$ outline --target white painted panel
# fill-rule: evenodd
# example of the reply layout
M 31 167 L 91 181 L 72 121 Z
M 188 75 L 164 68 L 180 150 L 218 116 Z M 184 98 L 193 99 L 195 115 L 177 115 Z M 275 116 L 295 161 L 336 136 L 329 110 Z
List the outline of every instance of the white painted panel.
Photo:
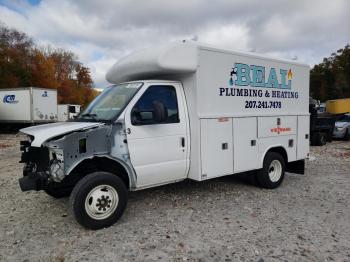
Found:
M 137 140 L 133 140 L 128 143 L 129 149 L 132 153 L 131 157 L 134 168 L 138 177 L 137 185 L 148 186 L 154 184 L 158 184 L 170 181 L 184 178 L 185 174 L 184 175 L 186 164 L 186 152 L 181 146 L 181 135 L 170 135 L 161 137 L 155 136 Z M 151 129 L 151 126 L 144 127 Z
M 233 174 L 233 150 L 232 127 L 232 118 L 222 118 L 218 119 L 201 119 L 201 152 L 202 174 L 203 179 L 222 175 Z M 227 149 L 223 148 L 223 144 L 227 144 Z
M 68 105 L 64 104 L 60 105 L 58 105 L 58 121 L 63 122 L 68 120 Z
M 33 115 L 34 121 L 57 121 L 57 92 L 56 90 L 44 89 L 37 89 L 33 88 Z
M 234 148 L 234 172 L 236 173 L 259 168 L 258 154 L 257 131 L 257 117 L 251 117 L 247 118 L 233 118 L 233 126 Z M 253 144 L 255 140 L 255 145 Z
M 225 116 L 229 117 L 256 116 L 260 116 L 269 115 L 273 116 L 282 115 L 296 115 L 308 113 L 309 88 L 309 68 L 286 61 L 279 61 L 272 59 L 263 57 L 259 58 L 249 55 L 241 54 L 237 52 L 228 52 L 201 47 L 199 54 L 199 65 L 197 73 L 198 103 L 198 112 L 200 118 L 212 118 Z M 242 86 L 230 83 L 232 71 L 236 63 L 241 63 L 250 66 L 261 66 L 265 68 L 265 82 L 269 77 L 269 73 L 272 68 L 276 70 L 278 81 L 281 82 L 280 70 L 291 70 L 293 75 L 290 89 L 284 88 L 272 88 L 252 86 L 253 85 Z M 237 75 L 233 74 L 231 79 L 235 81 Z M 250 78 L 253 79 L 253 74 L 250 70 Z
M 262 167 L 263 161 L 265 155 L 268 150 L 274 147 L 282 147 L 286 150 L 288 158 L 288 162 L 295 161 L 296 159 L 296 135 L 289 135 L 285 136 L 260 138 L 258 141 L 260 165 L 260 167 Z M 289 145 L 289 140 L 293 140 L 293 145 L 291 148 Z
M 310 133 L 309 135 L 310 129 L 309 130 L 310 121 L 309 116 L 298 116 L 298 122 L 297 149 L 297 159 L 304 159 L 306 158 L 308 153 L 309 153 L 309 141 Z
M 258 138 L 267 137 L 282 136 L 296 134 L 297 128 L 297 117 L 295 116 L 278 116 L 274 117 L 258 117 Z M 278 125 L 278 119 L 280 120 Z
M 127 131 L 127 143 L 130 155 L 131 162 L 136 172 L 137 178 L 137 188 L 153 186 L 186 178 L 188 168 L 189 156 L 189 140 L 187 134 L 187 119 L 183 97 L 182 95 L 183 91 L 181 85 L 173 83 L 169 84 L 168 83 L 146 83 L 133 99 L 129 105 L 125 112 L 125 120 Z M 179 123 L 143 125 L 139 126 L 131 124 L 131 111 L 134 106 L 148 87 L 155 85 L 172 85 L 176 90 L 179 113 Z M 183 147 L 181 141 L 183 137 L 185 140 L 185 144 Z
M 31 104 L 30 93 L 29 89 L 25 90 L 0 90 L 0 121 L 31 121 Z

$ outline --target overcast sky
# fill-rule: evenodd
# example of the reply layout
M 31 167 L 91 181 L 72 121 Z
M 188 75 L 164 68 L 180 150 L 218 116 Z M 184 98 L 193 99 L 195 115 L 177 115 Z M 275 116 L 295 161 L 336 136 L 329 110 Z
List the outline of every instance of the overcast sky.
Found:
M 343 47 L 350 42 L 350 0 L 344 0 L 248 0 L 242 1 L 222 0 L 107 0 L 0 0 L 0 20 L 7 26 L 23 31 L 31 36 L 40 45 L 49 45 L 68 49 L 76 53 L 84 64 L 90 67 L 96 87 L 106 87 L 105 73 L 120 57 L 134 50 L 166 42 L 192 38 L 196 35 L 199 41 L 224 48 L 269 54 L 277 57 L 296 58 L 311 65 L 321 62 L 322 58 Z

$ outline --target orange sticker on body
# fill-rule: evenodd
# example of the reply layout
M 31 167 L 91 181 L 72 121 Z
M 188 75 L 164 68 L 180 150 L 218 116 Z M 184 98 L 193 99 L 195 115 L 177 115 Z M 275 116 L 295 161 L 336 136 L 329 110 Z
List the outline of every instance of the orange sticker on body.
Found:
M 229 120 L 229 118 L 227 117 L 220 117 L 222 118 L 218 118 L 218 122 L 228 122 Z
M 275 127 L 277 128 L 272 128 L 271 131 L 273 133 L 277 133 L 279 134 L 285 132 L 290 132 L 292 129 L 289 127 Z

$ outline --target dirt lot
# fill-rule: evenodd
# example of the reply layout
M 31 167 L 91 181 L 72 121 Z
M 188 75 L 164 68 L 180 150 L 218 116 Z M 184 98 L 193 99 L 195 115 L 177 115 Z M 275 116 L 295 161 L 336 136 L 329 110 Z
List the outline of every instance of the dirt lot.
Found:
M 324 147 L 313 147 L 311 151 L 313 159 L 307 163 L 307 174 L 303 176 L 288 174 L 282 186 L 276 190 L 262 190 L 233 177 L 226 177 L 201 183 L 187 181 L 177 184 L 131 193 L 126 212 L 118 223 L 110 228 L 98 231 L 85 230 L 75 222 L 68 209 L 68 199 L 55 200 L 42 192 L 21 193 L 17 181 L 21 174 L 21 164 L 17 164 L 19 160 L 18 135 L 0 135 L 0 261 L 154 261 L 339 261 L 350 261 L 350 142 L 335 141 Z

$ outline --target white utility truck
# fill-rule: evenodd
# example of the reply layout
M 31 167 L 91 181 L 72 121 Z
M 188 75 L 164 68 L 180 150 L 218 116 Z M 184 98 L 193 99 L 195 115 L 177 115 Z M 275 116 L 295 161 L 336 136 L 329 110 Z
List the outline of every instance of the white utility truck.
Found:
M 39 88 L 35 87 L 27 87 L 25 88 L 0 89 L 0 122 L 5 123 L 44 123 L 57 121 L 57 90 Z
M 67 121 L 73 119 L 79 115 L 81 107 L 80 105 L 66 104 L 59 104 L 58 107 L 58 121 L 61 122 Z
M 295 62 L 269 58 L 259 55 L 218 49 L 195 43 L 181 42 L 142 50 L 119 60 L 109 71 L 105 78 L 114 85 L 107 88 L 73 121 L 27 128 L 20 131 L 28 135 L 28 141 L 21 141 L 22 161 L 25 165 L 24 176 L 20 180 L 21 190 L 44 190 L 53 197 L 70 196 L 71 207 L 78 222 L 85 227 L 96 229 L 109 226 L 116 222 L 124 211 L 127 201 L 127 192 L 176 182 L 186 179 L 201 181 L 213 178 L 252 170 L 258 185 L 270 189 L 278 187 L 283 180 L 285 172 L 304 173 L 304 160 L 309 155 L 309 66 Z

